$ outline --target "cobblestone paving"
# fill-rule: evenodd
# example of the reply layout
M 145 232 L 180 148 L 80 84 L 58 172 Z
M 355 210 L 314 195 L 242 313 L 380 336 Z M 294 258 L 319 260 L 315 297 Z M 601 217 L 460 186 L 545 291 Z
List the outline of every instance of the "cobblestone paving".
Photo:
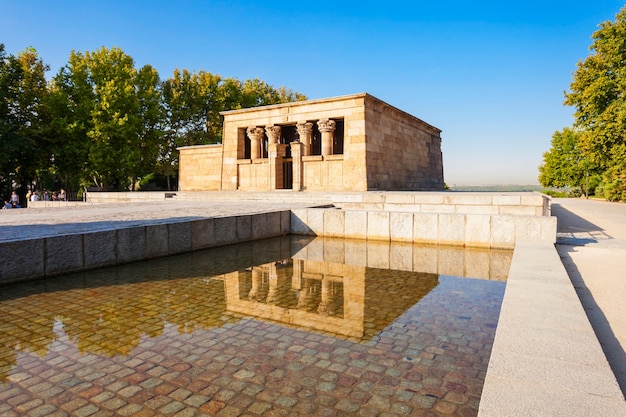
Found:
M 366 273 L 363 328 L 376 330 L 358 338 L 308 330 L 291 323 L 283 323 L 229 312 L 226 284 L 232 275 L 212 273 L 220 261 L 219 249 L 48 280 L 3 287 L 0 299 L 0 416 L 468 416 L 476 416 L 505 284 L 501 282 L 410 273 L 394 280 L 397 274 L 375 269 Z M 411 286 L 398 286 L 407 281 Z

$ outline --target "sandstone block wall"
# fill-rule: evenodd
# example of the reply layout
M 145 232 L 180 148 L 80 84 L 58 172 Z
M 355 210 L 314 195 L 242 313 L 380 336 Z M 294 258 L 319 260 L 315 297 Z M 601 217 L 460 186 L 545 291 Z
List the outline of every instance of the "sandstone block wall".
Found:
M 444 184 L 440 130 L 404 112 L 368 95 L 365 99 L 365 125 L 367 154 L 366 158 L 368 190 L 443 190 Z
M 205 190 L 221 190 L 221 173 L 223 149 L 223 145 L 204 145 L 202 146 L 196 146 L 180 148 L 179 179 L 179 188 L 190 191 Z
M 237 189 L 244 191 L 263 191 L 269 189 L 270 178 L 269 171 L 270 167 L 267 160 L 258 160 L 254 161 L 248 160 L 240 160 L 237 165 L 238 169 L 237 181 Z
M 274 211 L 264 213 L 226 217 L 220 217 L 178 222 L 161 222 L 140 226 L 15 241 L 0 242 L 0 257 L 3 261 L 0 265 L 0 285 L 18 281 L 51 276 L 110 266 L 247 241 L 285 235 L 289 233 L 290 221 L 290 211 Z
M 356 191 L 379 190 L 431 190 L 443 188 L 443 177 L 440 130 L 366 93 L 353 95 L 221 112 L 224 118 L 222 144 L 219 149 L 208 146 L 181 147 L 179 190 L 183 191 L 204 190 L 237 190 L 258 191 L 290 188 L 290 184 L 282 182 L 283 157 L 269 152 L 265 158 L 259 147 L 272 148 L 273 144 L 267 135 L 277 129 L 288 127 L 292 129 L 304 123 L 317 126 L 322 137 L 322 155 L 313 155 L 305 145 L 306 152 L 297 154 L 296 160 L 285 158 L 298 170 L 292 177 L 299 178 L 296 191 Z M 343 150 L 335 152 L 330 148 L 336 121 L 342 124 Z M 263 188 L 264 179 L 257 181 L 258 169 L 253 166 L 257 163 L 269 163 L 270 168 L 268 184 Z M 245 150 L 248 142 L 255 151 L 248 156 Z M 309 135 L 303 133 L 300 143 Z M 264 129 L 268 142 L 262 138 Z M 247 137 L 249 127 L 253 136 Z M 283 143 L 285 149 L 291 145 Z
M 432 213 L 483 214 L 500 215 L 551 216 L 551 197 L 535 192 L 504 193 L 476 192 L 461 193 L 457 192 L 370 192 L 362 193 L 340 192 L 314 192 L 292 193 L 257 192 L 188 192 L 184 191 L 170 192 L 89 192 L 86 199 L 88 203 L 157 201 L 171 198 L 176 200 L 235 201 L 260 201 L 294 203 L 309 202 L 312 206 L 325 204 L 348 210 L 394 211 Z M 29 207 L 54 206 L 53 202 L 29 202 Z M 85 204 L 81 202 L 61 202 L 62 204 Z M 321 182 L 318 186 L 323 189 Z
M 513 249 L 517 241 L 536 241 L 556 243 L 556 217 L 541 216 L 441 213 L 424 213 L 329 209 L 317 208 L 304 208 L 291 210 L 291 233 L 296 234 L 382 241 L 404 242 L 474 247 Z

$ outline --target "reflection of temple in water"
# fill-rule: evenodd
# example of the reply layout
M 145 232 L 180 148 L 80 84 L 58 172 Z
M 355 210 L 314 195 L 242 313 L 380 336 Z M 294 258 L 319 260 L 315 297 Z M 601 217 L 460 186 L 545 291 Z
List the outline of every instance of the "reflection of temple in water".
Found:
M 416 303 L 438 284 L 438 275 L 408 271 L 397 271 L 334 263 L 299 259 L 290 259 L 252 267 L 224 275 L 227 311 L 318 331 L 322 331 L 357 339 L 372 337 Z
M 512 252 L 454 247 L 423 246 L 388 242 L 350 241 L 341 239 L 290 236 L 213 249 L 141 263 L 92 271 L 56 279 L 20 284 L 0 291 L 0 384 L 11 372 L 21 353 L 44 357 L 54 343 L 70 344 L 81 353 L 107 356 L 126 355 L 146 336 L 156 338 L 165 331 L 166 326 L 175 327 L 178 333 L 191 333 L 198 329 L 208 330 L 238 321 L 241 315 L 360 340 L 372 338 L 437 286 L 440 274 L 497 280 L 506 280 Z

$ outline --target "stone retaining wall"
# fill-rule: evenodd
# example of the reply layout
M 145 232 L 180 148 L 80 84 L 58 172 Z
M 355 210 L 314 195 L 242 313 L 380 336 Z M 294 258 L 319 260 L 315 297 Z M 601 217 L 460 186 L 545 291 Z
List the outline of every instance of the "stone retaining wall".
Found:
M 288 203 L 300 202 L 331 205 L 348 210 L 398 211 L 432 213 L 447 213 L 538 216 L 550 216 L 551 197 L 535 192 L 516 192 L 506 193 L 472 192 L 393 192 L 389 191 L 356 193 L 342 192 L 329 193 L 323 192 L 293 192 L 289 189 L 271 192 L 218 191 L 190 192 L 173 191 L 166 192 L 90 192 L 85 195 L 88 203 L 163 201 L 167 199 L 201 201 L 265 201 L 272 202 L 281 201 Z
M 436 213 L 422 213 L 305 208 L 292 210 L 290 230 L 292 234 L 310 235 L 382 241 L 412 242 L 419 243 L 476 247 L 513 249 L 517 240 L 528 240 L 556 243 L 556 217 L 507 215 Z
M 488 248 L 512 249 L 519 240 L 546 242 L 552 244 L 556 242 L 556 218 L 536 214 L 545 201 L 541 195 L 480 196 L 446 193 L 359 193 L 330 195 L 336 204 L 329 204 L 333 208 L 307 208 L 228 217 L 219 217 L 182 221 L 162 220 L 138 226 L 72 234 L 0 243 L 0 284 L 109 266 L 212 247 L 289 234 L 297 234 L 391 242 L 401 242 Z M 533 215 L 479 213 L 490 207 L 495 207 L 499 211 L 518 202 L 521 208 L 532 207 Z M 114 193 L 116 198 L 143 198 L 149 201 L 166 199 L 164 193 Z M 461 206 L 484 207 L 475 213 L 458 212 Z M 423 212 L 425 203 L 431 208 L 440 207 L 441 212 Z M 307 197 L 319 204 L 325 201 L 319 194 Z M 359 206 L 360 210 L 338 209 L 337 204 L 346 208 Z M 272 194 L 273 198 L 279 198 L 281 193 L 260 193 L 264 196 Z M 220 193 L 220 199 L 228 199 L 228 193 Z
M 0 243 L 0 284 L 8 283 L 110 266 L 236 243 L 284 235 L 289 233 L 290 214 L 288 210 L 256 214 L 209 218 L 189 221 L 162 222 L 140 226 L 73 234 L 43 237 L 37 239 L 21 240 Z

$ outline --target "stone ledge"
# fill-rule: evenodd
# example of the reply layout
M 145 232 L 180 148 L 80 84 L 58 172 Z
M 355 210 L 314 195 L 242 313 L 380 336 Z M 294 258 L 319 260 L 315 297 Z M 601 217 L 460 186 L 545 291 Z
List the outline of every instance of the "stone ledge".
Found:
M 297 234 L 381 241 L 395 241 L 475 247 L 512 249 L 518 240 L 530 240 L 554 244 L 556 240 L 556 217 L 482 214 L 390 212 L 377 210 L 338 210 L 334 208 L 303 208 L 291 210 L 291 233 Z
M 621 391 L 554 246 L 548 243 L 518 241 L 515 248 L 479 409 L 479 417 L 554 416 L 626 416 L 626 408 Z
M 291 217 L 288 210 L 183 221 L 154 223 L 129 227 L 114 227 L 104 230 L 46 236 L 38 238 L 0 242 L 0 258 L 4 260 L 0 265 L 0 285 L 33 279 L 52 276 L 117 265 L 213 247 L 289 234 Z

